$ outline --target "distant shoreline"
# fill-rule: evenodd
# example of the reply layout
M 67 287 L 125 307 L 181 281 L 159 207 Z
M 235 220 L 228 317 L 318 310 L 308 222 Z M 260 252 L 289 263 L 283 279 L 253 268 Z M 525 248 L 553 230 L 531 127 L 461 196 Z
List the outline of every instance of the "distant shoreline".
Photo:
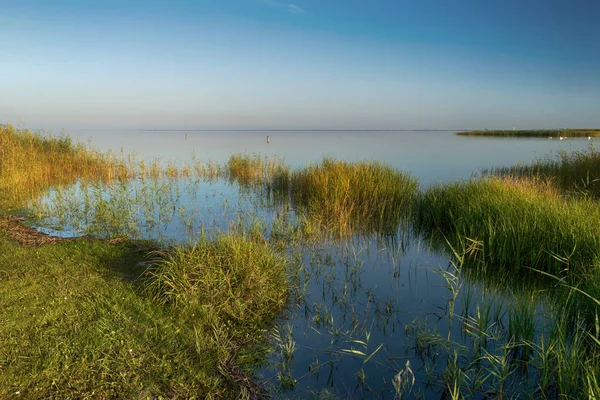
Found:
M 137 131 L 144 132 L 144 131 L 163 132 L 398 132 L 421 131 L 440 131 L 457 132 L 468 131 L 468 129 L 137 129 Z
M 462 131 L 457 131 L 455 135 L 466 136 L 480 136 L 503 137 L 546 137 L 551 138 L 556 137 L 560 138 L 577 137 L 600 137 L 600 128 L 570 128 L 568 129 L 550 129 L 528 130 L 484 130 Z

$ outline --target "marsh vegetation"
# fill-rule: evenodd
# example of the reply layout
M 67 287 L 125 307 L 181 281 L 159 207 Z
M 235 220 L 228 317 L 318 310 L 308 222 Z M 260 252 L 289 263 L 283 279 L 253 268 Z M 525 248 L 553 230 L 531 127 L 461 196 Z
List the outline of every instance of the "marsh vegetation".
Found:
M 548 129 L 526 130 L 484 130 L 464 131 L 456 132 L 456 135 L 467 136 L 479 136 L 502 137 L 532 137 L 561 139 L 574 138 L 581 138 L 596 137 L 600 136 L 600 129 L 594 128 L 567 128 L 563 129 Z
M 82 238 L 36 247 L 19 246 L 5 228 L 0 233 L 0 307 L 3 324 L 0 338 L 0 383 L 0 398 L 18 394 L 31 398 L 93 396 L 108 397 L 224 398 L 300 397 L 533 398 L 581 398 L 600 395 L 600 330 L 598 326 L 600 218 L 597 205 L 597 153 L 593 150 L 564 153 L 529 164 L 488 170 L 469 180 L 421 185 L 416 177 L 380 162 L 350 161 L 328 158 L 293 170 L 276 156 L 247 153 L 234 154 L 222 163 L 194 158 L 177 163 L 125 154 L 103 154 L 73 143 L 66 137 L 44 137 L 4 126 L 1 132 L 2 213 L 21 211 L 34 226 L 56 229 L 51 232 Z

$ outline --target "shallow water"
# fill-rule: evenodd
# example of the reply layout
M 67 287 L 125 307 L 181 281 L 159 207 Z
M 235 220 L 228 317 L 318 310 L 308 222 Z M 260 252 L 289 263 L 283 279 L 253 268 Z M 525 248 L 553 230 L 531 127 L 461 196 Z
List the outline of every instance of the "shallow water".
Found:
M 451 282 L 440 271 L 454 272 L 449 254 L 432 251 L 423 240 L 399 229 L 397 237 L 358 237 L 308 246 L 297 254 L 301 261 L 293 282 L 299 289 L 278 325 L 279 339 L 272 338 L 274 351 L 265 367 L 259 373 L 275 397 L 336 396 L 340 398 L 393 398 L 397 394 L 393 382 L 408 360 L 418 379 L 412 394 L 421 393 L 423 398 L 440 398 L 440 388 L 424 386 L 427 376 L 424 367 L 436 354 L 422 355 L 435 347 L 418 347 L 414 336 L 423 337 L 423 326 L 442 337 L 468 343 L 474 339 L 464 336 L 464 326 L 457 322 L 450 326 L 449 307 L 453 304 L 457 313 L 475 314 L 478 307 L 490 306 L 494 311 L 486 324 L 506 324 L 506 317 L 500 310 L 509 310 L 516 300 L 512 293 L 497 293 L 476 282 L 463 279 L 460 291 L 454 299 Z M 90 139 L 98 149 L 139 153 L 142 158 L 161 157 L 163 162 L 184 163 L 195 159 L 225 162 L 234 153 L 257 153 L 280 156 L 294 169 L 322 160 L 323 155 L 349 161 L 375 160 L 387 163 L 418 178 L 422 186 L 458 179 L 466 179 L 481 169 L 529 162 L 564 149 L 568 151 L 588 148 L 590 142 L 582 139 L 563 140 L 469 137 L 455 136 L 452 132 L 302 131 L 263 132 L 185 131 L 84 131 L 70 133 L 76 140 Z M 96 229 L 93 233 L 102 235 L 119 229 L 133 237 L 185 242 L 203 233 L 229 229 L 241 220 L 248 225 L 257 217 L 269 227 L 284 208 L 262 208 L 254 193 L 239 191 L 236 185 L 221 181 L 208 183 L 192 179 L 181 179 L 170 186 L 158 184 L 151 204 L 141 204 L 113 216 L 116 225 L 133 215 L 135 232 L 119 225 Z M 86 209 L 80 187 L 59 193 L 73 205 L 52 221 L 60 228 L 87 233 L 94 224 L 78 224 L 76 214 Z M 111 193 L 106 202 L 129 204 L 143 184 L 135 181 Z M 153 221 L 134 219 L 143 207 L 150 209 Z M 51 206 L 56 199 L 56 193 L 47 196 L 41 203 Z M 285 358 L 285 343 L 294 343 L 294 351 Z M 106 189 L 98 188 L 97 196 L 106 196 Z M 161 202 L 175 207 L 161 207 Z

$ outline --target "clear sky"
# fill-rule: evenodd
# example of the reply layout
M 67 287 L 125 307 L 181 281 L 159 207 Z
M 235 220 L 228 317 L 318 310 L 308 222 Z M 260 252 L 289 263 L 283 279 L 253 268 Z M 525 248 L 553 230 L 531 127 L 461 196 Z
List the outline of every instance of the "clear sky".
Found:
M 0 121 L 35 128 L 269 128 L 493 128 L 600 127 L 600 1 L 508 0 L 293 0 L 224 0 L 166 1 L 86 0 L 58 1 L 0 0 Z

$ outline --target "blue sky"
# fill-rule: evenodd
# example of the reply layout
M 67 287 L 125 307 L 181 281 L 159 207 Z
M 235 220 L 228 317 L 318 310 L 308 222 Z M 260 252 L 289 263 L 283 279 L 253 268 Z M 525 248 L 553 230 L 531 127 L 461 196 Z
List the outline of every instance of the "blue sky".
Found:
M 292 0 L 102 1 L 0 1 L 0 121 L 36 128 L 305 128 L 489 128 L 600 127 L 600 35 L 600 1 L 561 1 L 361 0 Z

